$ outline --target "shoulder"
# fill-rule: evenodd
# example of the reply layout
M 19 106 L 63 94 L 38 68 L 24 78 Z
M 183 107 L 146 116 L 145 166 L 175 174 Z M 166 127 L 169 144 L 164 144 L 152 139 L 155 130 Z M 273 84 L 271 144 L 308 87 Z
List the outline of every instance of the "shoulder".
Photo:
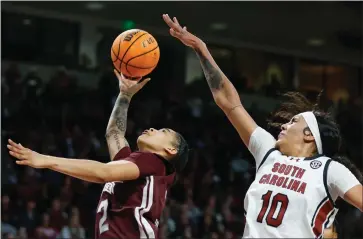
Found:
M 158 161 L 162 161 L 153 153 L 149 152 L 135 151 L 136 152 L 132 152 L 126 159 L 127 160 L 147 160 Z
M 140 151 L 136 151 L 132 152 L 130 148 L 131 147 L 125 146 L 115 155 L 114 160 L 120 160 L 122 159 L 130 161 L 140 159 L 140 158 L 145 159 L 156 159 L 157 157 L 156 155 L 150 152 Z
M 140 171 L 140 176 L 147 176 L 151 175 L 158 176 L 165 176 L 166 172 L 166 167 L 163 161 L 160 157 L 155 154 L 150 152 L 145 152 L 137 151 L 132 153 L 126 158 L 124 160 L 131 162 L 137 165 Z
M 113 159 L 113 161 L 124 159 L 128 157 L 129 157 L 132 152 L 130 148 L 131 147 L 126 146 L 124 147 L 120 150 L 119 151 L 115 156 Z

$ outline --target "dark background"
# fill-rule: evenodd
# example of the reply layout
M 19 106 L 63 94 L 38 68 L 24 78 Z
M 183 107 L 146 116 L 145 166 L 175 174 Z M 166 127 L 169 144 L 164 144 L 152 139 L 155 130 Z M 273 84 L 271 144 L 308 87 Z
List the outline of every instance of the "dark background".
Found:
M 17 167 L 6 151 L 6 139 L 10 137 L 39 152 L 63 157 L 86 158 L 105 162 L 109 160 L 104 134 L 118 89 L 117 81 L 111 71 L 110 48 L 116 36 L 130 27 L 147 30 L 157 38 L 161 51 L 161 58 L 158 66 L 151 75 L 153 81 L 133 98 L 129 113 L 127 138 L 133 148 L 138 134 L 147 127 L 169 127 L 183 133 L 192 149 L 189 162 L 179 182 L 169 195 L 168 205 L 160 222 L 161 238 L 239 238 L 243 233 L 243 203 L 244 195 L 254 177 L 255 168 L 253 159 L 226 118 L 214 103 L 196 58 L 191 51 L 170 36 L 161 18 L 163 12 L 175 17 L 206 42 L 217 62 L 239 91 L 246 108 L 261 126 L 265 126 L 267 118 L 278 102 L 279 93 L 297 89 L 313 100 L 322 88 L 326 91 L 323 100 L 325 107 L 330 109 L 340 124 L 345 142 L 341 150 L 362 170 L 362 145 L 362 2 L 141 2 L 52 2 L 2 2 L 2 46 L 2 90 L 1 94 L 2 142 L 2 238 L 93 238 L 95 209 L 103 186 L 79 181 L 51 171 Z M 362 238 L 362 214 L 345 203 L 338 215 L 339 227 L 343 229 L 341 236 L 349 238 Z

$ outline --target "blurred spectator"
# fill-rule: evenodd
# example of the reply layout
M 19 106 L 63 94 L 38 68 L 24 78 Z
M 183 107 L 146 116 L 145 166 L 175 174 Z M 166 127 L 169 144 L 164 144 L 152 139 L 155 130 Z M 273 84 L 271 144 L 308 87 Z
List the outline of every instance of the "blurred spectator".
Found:
M 73 198 L 73 194 L 72 181 L 71 177 L 65 177 L 64 183 L 61 189 L 60 190 L 60 195 L 61 207 L 63 210 L 68 208 L 71 204 Z
M 50 226 L 50 219 L 49 215 L 45 213 L 42 218 L 42 222 L 40 226 L 36 228 L 36 238 L 41 239 L 56 239 L 58 233 L 57 233 L 56 229 Z
M 50 220 L 49 225 L 57 231 L 59 232 L 62 228 L 66 221 L 67 215 L 64 211 L 61 210 L 61 201 L 58 199 L 54 199 L 52 203 L 52 206 L 50 211 L 49 212 L 49 218 Z
M 9 223 L 9 215 L 5 214 L 3 216 L 2 214 L 1 231 L 2 235 L 4 235 L 4 237 L 9 237 L 7 238 L 13 237 L 13 238 L 17 235 L 17 231 L 15 227 Z
M 27 202 L 25 211 L 20 214 L 19 223 L 20 226 L 26 228 L 28 234 L 33 235 L 33 231 L 36 226 L 38 225 L 39 221 L 39 217 L 38 212 L 36 208 L 36 202 L 32 200 Z
M 25 227 L 20 227 L 18 231 L 17 239 L 18 238 L 19 239 L 28 239 L 28 235 L 27 230 Z
M 71 239 L 75 238 L 80 239 L 84 239 L 85 237 L 85 232 L 84 228 L 80 225 L 79 216 L 80 215 L 75 214 L 71 216 L 70 220 L 69 225 L 63 227 L 59 235 L 58 236 L 59 239 Z
M 5 194 L 3 196 L 2 194 L 1 207 L 1 213 L 2 219 L 5 215 L 9 220 L 10 217 L 13 213 L 13 211 L 11 207 L 9 195 Z

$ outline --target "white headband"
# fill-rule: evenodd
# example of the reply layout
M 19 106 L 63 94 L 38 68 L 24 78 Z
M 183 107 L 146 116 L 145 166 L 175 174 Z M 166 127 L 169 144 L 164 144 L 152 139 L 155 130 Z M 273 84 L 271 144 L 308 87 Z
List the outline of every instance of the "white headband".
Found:
M 322 143 L 319 130 L 318 123 L 314 114 L 310 111 L 306 112 L 300 113 L 301 116 L 303 116 L 311 132 L 314 137 L 317 148 L 319 154 L 322 154 L 323 152 Z

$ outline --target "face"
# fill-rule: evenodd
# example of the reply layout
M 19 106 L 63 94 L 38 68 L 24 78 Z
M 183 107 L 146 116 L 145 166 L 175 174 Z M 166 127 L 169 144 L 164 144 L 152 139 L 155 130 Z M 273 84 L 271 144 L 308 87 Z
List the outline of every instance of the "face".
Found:
M 71 218 L 70 222 L 71 226 L 75 226 L 74 227 L 79 225 L 79 217 L 77 215 L 73 215 Z
M 177 153 L 177 150 L 173 144 L 176 142 L 176 132 L 170 129 L 165 128 L 158 130 L 151 128 L 147 130 L 146 130 L 138 137 L 137 142 L 138 148 L 141 150 L 145 150 L 153 152 L 158 154 L 166 158 L 169 158 L 173 156 Z
M 299 115 L 295 115 L 287 124 L 282 125 L 280 135 L 279 133 L 278 139 L 276 143 L 276 146 L 283 154 L 288 155 L 296 149 L 296 148 L 301 146 L 308 141 L 314 140 L 314 139 L 311 135 L 310 131 L 308 131 L 304 133 L 304 130 L 306 130 L 307 124 L 303 116 Z
M 48 214 L 44 214 L 43 217 L 43 224 L 44 226 L 48 226 L 49 224 L 49 215 Z
M 36 205 L 34 201 L 29 201 L 27 204 L 27 208 L 30 210 L 34 209 Z
M 58 199 L 55 199 L 53 202 L 52 208 L 54 209 L 52 210 L 59 211 L 60 209 L 60 205 L 61 207 L 60 202 Z
M 2 204 L 5 205 L 9 204 L 9 202 L 10 200 L 8 195 L 4 195 L 2 198 Z
M 19 231 L 18 234 L 19 232 L 19 237 L 22 238 L 27 238 L 27 231 L 25 227 L 20 227 Z

